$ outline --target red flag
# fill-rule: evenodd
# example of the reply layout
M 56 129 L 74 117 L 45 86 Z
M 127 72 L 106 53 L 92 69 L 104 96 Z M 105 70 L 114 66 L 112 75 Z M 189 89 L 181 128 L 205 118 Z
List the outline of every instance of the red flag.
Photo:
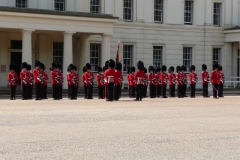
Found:
M 120 44 L 120 40 L 118 43 L 118 48 L 117 49 L 115 61 L 118 62 L 119 62 L 119 56 Z

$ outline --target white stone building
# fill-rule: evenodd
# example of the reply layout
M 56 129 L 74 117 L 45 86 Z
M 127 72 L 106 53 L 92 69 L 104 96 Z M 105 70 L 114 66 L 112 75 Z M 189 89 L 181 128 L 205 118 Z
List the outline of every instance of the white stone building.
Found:
M 213 61 L 217 61 L 223 66 L 226 77 L 235 76 L 240 76 L 240 56 L 239 52 L 240 30 L 239 0 L 0 0 L 0 87 L 7 87 L 7 79 L 8 67 L 11 62 L 18 64 L 24 61 L 34 64 L 36 59 L 45 63 L 47 73 L 53 61 L 58 61 L 63 63 L 63 71 L 65 75 L 67 66 L 71 63 L 77 64 L 80 75 L 82 72 L 82 67 L 88 62 L 90 62 L 94 71 L 97 66 L 103 66 L 105 61 L 111 58 L 115 58 L 118 41 L 121 41 L 120 58 L 123 63 L 123 70 L 126 71 L 127 66 L 136 65 L 138 60 L 143 60 L 146 66 L 152 65 L 156 66 L 164 64 L 168 67 L 180 65 L 184 64 L 189 67 L 192 64 L 196 65 L 198 75 L 200 75 L 201 69 L 201 65 L 204 63 L 208 65 L 209 70 L 211 70 Z

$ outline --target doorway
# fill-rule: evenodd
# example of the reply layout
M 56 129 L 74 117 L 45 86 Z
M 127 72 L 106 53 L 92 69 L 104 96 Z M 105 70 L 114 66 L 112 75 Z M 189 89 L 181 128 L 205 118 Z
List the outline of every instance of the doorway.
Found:
M 19 78 L 19 81 L 18 79 L 17 84 L 21 84 L 20 77 L 21 68 L 22 58 L 22 52 L 11 52 L 11 63 L 14 63 L 16 66 L 15 72 L 16 72 Z

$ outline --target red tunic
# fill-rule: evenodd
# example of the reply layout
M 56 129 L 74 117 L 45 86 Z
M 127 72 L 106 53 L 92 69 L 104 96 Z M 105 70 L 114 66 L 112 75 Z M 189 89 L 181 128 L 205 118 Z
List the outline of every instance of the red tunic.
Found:
M 78 86 L 79 81 L 79 77 L 78 74 L 74 73 L 69 73 L 67 76 L 68 85 L 69 85 L 73 86 L 71 85 Z
M 25 71 L 21 71 L 20 75 L 21 83 L 22 84 L 28 85 L 29 83 L 30 76 L 29 72 Z
M 181 73 L 177 73 L 176 76 L 177 85 L 183 85 L 183 76 L 182 78 L 183 74 Z
M 46 82 L 50 79 L 49 78 L 46 72 L 43 71 L 43 77 L 44 81 L 43 82 L 44 86 L 48 86 L 48 82 Z
M 87 85 L 92 85 L 93 87 L 93 83 L 94 77 L 92 72 L 85 72 L 84 77 L 85 75 L 85 80 Z
M 52 85 L 58 85 L 59 84 L 58 73 L 57 71 L 51 71 Z
M 223 72 L 218 72 L 219 82 L 218 80 L 219 83 L 217 84 L 224 84 L 225 77 Z
M 122 73 L 123 72 L 115 70 L 115 81 L 114 79 L 115 83 L 114 81 L 115 85 L 121 85 L 123 80 Z
M 210 80 L 212 84 L 218 84 L 219 82 L 219 75 L 217 71 L 212 71 L 210 76 Z
M 145 75 L 144 71 L 140 70 L 139 70 L 135 73 L 135 77 L 134 77 L 136 82 L 136 86 L 137 85 L 143 84 L 144 86 L 144 79 Z
M 170 73 L 169 75 L 168 73 L 168 84 L 171 85 L 175 85 L 176 83 L 176 75 L 174 73 Z
M 145 73 L 143 80 L 143 82 L 144 86 L 148 86 L 148 75 Z
M 135 81 L 135 75 L 134 74 L 130 74 L 129 77 L 129 86 L 135 86 L 136 82 Z
M 104 75 L 102 74 L 97 74 L 96 77 L 97 82 L 97 86 L 104 86 Z
M 154 74 L 152 73 L 151 72 L 148 76 L 148 79 L 149 85 L 156 85 L 156 79 Z
M 8 75 L 8 80 L 9 86 L 16 86 L 17 85 L 18 75 L 14 72 L 15 73 L 10 72 Z
M 168 74 L 166 73 L 161 73 L 160 77 L 161 81 L 161 85 L 167 85 L 168 81 Z
M 156 83 L 157 87 L 159 85 L 161 85 L 161 81 L 160 76 L 162 74 L 158 73 L 156 75 L 155 73 Z
M 85 72 L 84 74 L 83 72 L 82 79 L 83 86 L 87 86 L 87 83 L 85 77 Z
M 75 77 L 75 85 L 78 86 L 79 86 L 79 75 L 76 73 L 74 73 L 75 75 L 74 79 Z
M 128 74 L 127 77 L 128 84 L 130 87 L 130 74 Z
M 104 74 L 104 80 L 106 84 L 110 83 L 114 83 L 115 75 L 115 70 L 113 69 L 107 69 Z
M 184 72 L 181 73 L 182 75 L 181 74 L 182 78 L 182 82 L 185 86 L 187 83 L 187 74 Z
M 209 80 L 209 76 L 208 72 L 204 71 L 201 73 L 202 83 L 204 84 L 208 84 Z
M 33 82 L 34 78 L 32 73 L 30 71 L 29 73 L 29 78 L 30 76 L 28 83 L 29 85 L 33 85 Z
M 195 73 L 191 73 L 190 72 L 189 77 L 190 84 L 196 84 L 197 83 L 197 79 L 198 79 L 196 74 Z
M 71 85 L 71 80 L 69 76 L 71 75 L 71 72 L 68 72 L 68 74 L 66 76 L 67 81 L 68 85 Z
M 33 72 L 34 79 L 34 83 L 42 83 L 41 79 L 42 77 L 42 71 L 38 69 L 34 69 Z

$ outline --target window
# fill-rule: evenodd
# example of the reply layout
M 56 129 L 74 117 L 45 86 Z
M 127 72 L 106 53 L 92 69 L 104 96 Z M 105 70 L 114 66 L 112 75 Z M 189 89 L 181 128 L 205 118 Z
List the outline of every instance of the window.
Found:
M 192 64 L 192 48 L 190 47 L 184 47 L 183 50 L 183 65 L 186 66 L 188 72 L 189 70 L 190 72 L 190 67 Z
M 99 15 L 100 11 L 100 0 L 91 0 L 90 3 L 90 12 L 93 13 L 98 13 Z
M 186 0 L 185 3 L 185 9 L 184 20 L 184 24 L 188 25 L 192 25 L 193 21 L 192 23 L 193 19 L 193 1 Z
M 63 42 L 53 42 L 53 62 L 55 62 L 63 64 Z
M 163 0 L 154 0 L 154 22 L 157 23 L 162 23 L 163 21 Z
M 16 0 L 16 7 L 21 8 L 27 8 L 27 0 Z
M 132 61 L 133 47 L 132 45 L 124 45 L 123 48 L 123 71 L 126 72 L 127 72 L 128 68 L 132 66 Z
M 213 25 L 216 26 L 220 26 L 220 10 L 221 4 L 219 3 L 214 3 L 214 6 L 213 11 L 214 9 L 213 14 Z
M 132 13 L 133 7 L 133 0 L 123 0 L 123 4 L 124 2 L 123 7 L 123 19 L 126 21 L 132 21 L 132 15 L 133 11 Z
M 55 10 L 60 11 L 65 11 L 65 0 L 55 0 Z
M 155 68 L 163 66 L 162 65 L 162 47 L 160 46 L 154 46 L 153 49 L 153 65 Z
M 99 44 L 90 44 L 90 58 L 91 70 L 93 71 L 97 71 L 99 65 L 100 49 L 101 45 Z
M 220 55 L 221 49 L 219 48 L 214 48 L 213 51 L 213 65 L 215 63 L 219 63 L 220 61 Z

